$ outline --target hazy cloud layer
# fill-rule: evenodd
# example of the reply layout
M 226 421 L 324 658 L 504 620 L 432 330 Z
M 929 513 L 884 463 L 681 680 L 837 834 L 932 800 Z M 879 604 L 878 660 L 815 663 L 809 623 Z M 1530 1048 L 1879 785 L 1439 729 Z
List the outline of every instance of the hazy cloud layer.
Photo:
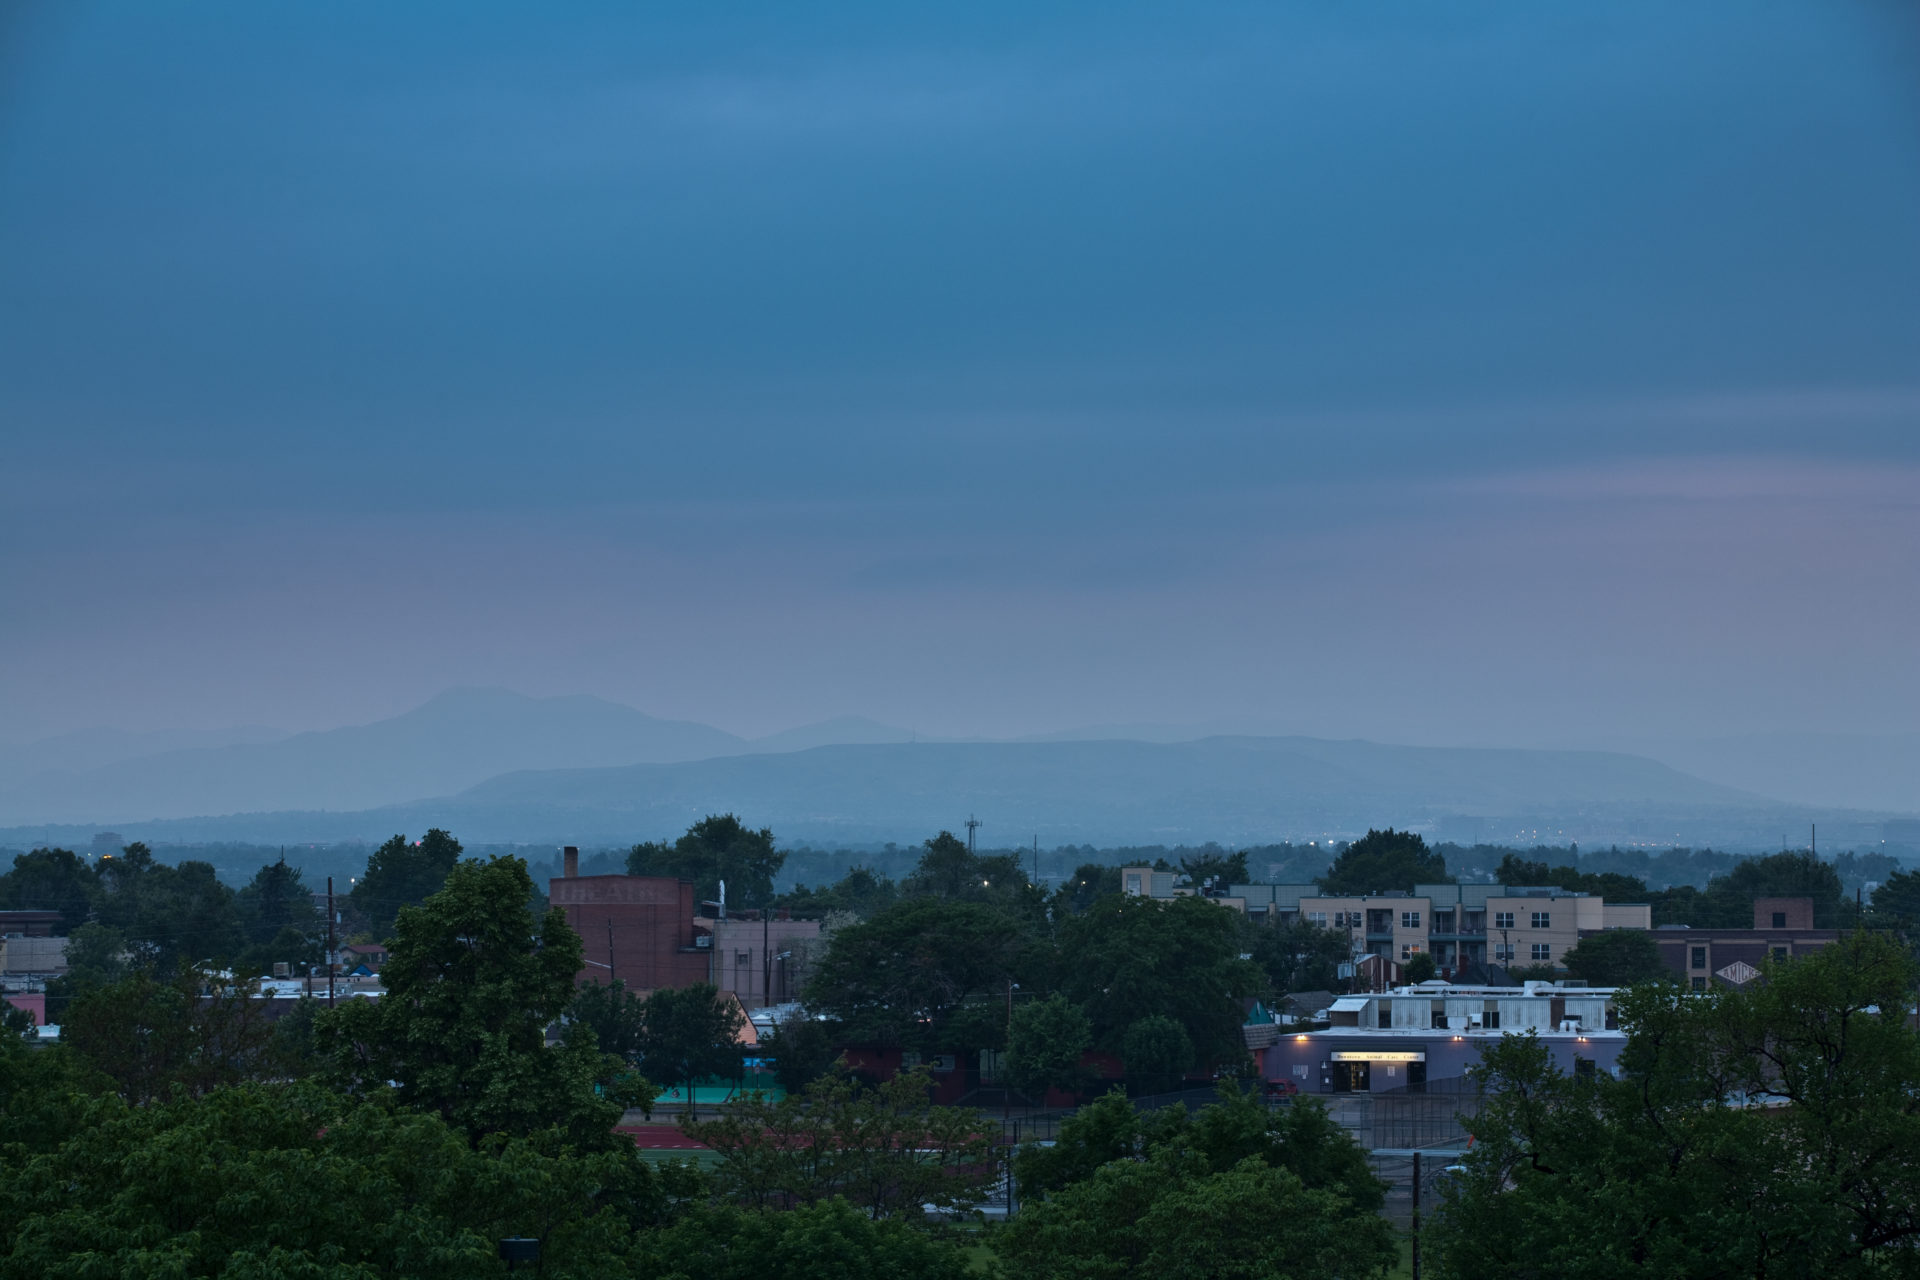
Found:
M 941 733 L 1023 733 L 1097 721 L 1255 717 L 1280 730 L 1430 741 L 1567 743 L 1756 729 L 1914 730 L 1920 683 L 1910 656 L 1920 564 L 1920 63 L 1911 8 L 1620 5 L 1329 10 L 973 7 L 939 17 L 896 10 L 340 8 L 35 9 L 6 27 L 0 149 L 0 733 L 17 738 L 89 724 L 326 726 L 390 715 L 453 683 L 595 693 L 749 734 L 849 711 Z

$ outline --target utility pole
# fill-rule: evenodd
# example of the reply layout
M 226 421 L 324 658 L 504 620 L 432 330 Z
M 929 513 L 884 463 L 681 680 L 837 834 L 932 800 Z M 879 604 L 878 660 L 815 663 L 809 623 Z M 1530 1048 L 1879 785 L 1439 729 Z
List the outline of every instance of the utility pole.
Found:
M 328 1003 L 331 1008 L 335 1000 L 334 977 L 335 935 L 335 923 L 336 915 L 334 899 L 333 876 L 327 878 L 327 895 L 328 935 L 326 958 L 328 989 Z
M 971 815 L 965 824 L 969 833 L 968 842 L 968 850 L 971 855 L 975 850 L 975 833 L 977 828 L 983 824 Z
M 772 959 L 770 944 L 770 923 L 773 909 L 769 898 L 762 910 L 763 928 L 763 976 L 762 1007 L 771 1005 L 771 981 Z
M 1416 1150 L 1413 1155 L 1412 1211 L 1411 1228 L 1411 1280 L 1420 1280 L 1421 1270 L 1420 1239 L 1420 1215 L 1421 1154 Z
M 1033 884 L 1038 887 L 1039 878 L 1037 844 L 1037 832 L 1033 838 Z
M 613 919 L 610 915 L 606 921 L 607 929 L 609 985 L 615 980 L 616 974 L 615 967 Z
M 1003 1122 L 1002 1141 L 1006 1146 L 1005 1171 L 1006 1193 L 1006 1217 L 1010 1222 L 1013 1212 L 1013 1183 L 1012 1160 L 1014 1148 L 1008 1140 L 1011 1130 L 1010 1107 L 1011 1084 L 1008 1076 L 1006 1055 L 1004 1051 L 1000 1056 L 999 1072 L 1003 1095 Z M 1014 983 L 1009 977 L 1007 995 L 1007 1044 L 1010 1049 Z

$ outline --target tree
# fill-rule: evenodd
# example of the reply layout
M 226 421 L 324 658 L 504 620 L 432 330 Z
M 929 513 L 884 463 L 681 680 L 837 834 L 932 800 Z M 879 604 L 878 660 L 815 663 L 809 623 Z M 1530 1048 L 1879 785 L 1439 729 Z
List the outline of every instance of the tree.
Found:
M 1082 915 L 1070 917 L 1059 926 L 1059 989 L 1092 1020 L 1096 1046 L 1118 1053 L 1129 1028 L 1143 1018 L 1161 1016 L 1180 1022 L 1202 1067 L 1244 1060 L 1241 999 L 1262 990 L 1261 973 L 1251 962 L 1240 959 L 1239 915 L 1196 896 L 1164 902 L 1137 896 L 1116 896 L 1099 899 Z
M 1352 961 L 1352 940 L 1345 930 L 1337 931 L 1309 921 L 1299 919 L 1271 924 L 1248 922 L 1243 937 L 1246 950 L 1265 973 L 1275 995 L 1307 991 L 1336 989 L 1339 965 Z
M 461 858 L 462 845 L 447 832 L 434 827 L 419 841 L 410 844 L 404 834 L 391 837 L 370 856 L 365 872 L 354 884 L 347 898 L 375 938 L 390 937 L 400 909 L 419 904 L 439 890 Z
M 628 857 L 628 874 L 640 876 L 665 876 L 693 881 L 699 901 L 717 901 L 721 881 L 726 883 L 728 900 L 735 904 L 770 905 L 773 899 L 773 879 L 785 861 L 785 855 L 775 849 L 771 829 L 752 830 L 744 826 L 733 814 L 705 816 L 672 844 L 648 843 L 634 846 Z
M 438 1118 L 374 1103 L 356 1106 L 315 1087 L 251 1085 L 134 1108 L 110 1097 L 71 1107 L 65 1126 L 36 1141 L 31 1158 L 0 1160 L 0 1276 L 216 1276 L 232 1280 L 365 1280 L 376 1275 L 448 1280 L 501 1273 L 495 1243 L 504 1236 L 540 1237 L 544 1274 L 576 1277 L 631 1274 L 641 1246 L 669 1215 L 672 1174 L 651 1171 L 628 1143 L 584 1155 L 545 1140 L 497 1140 L 478 1150 Z M 37 1052 L 32 1057 L 52 1066 L 58 1060 Z
M 957 1242 L 932 1236 L 905 1223 L 871 1218 L 843 1200 L 829 1199 L 780 1213 L 752 1212 L 726 1206 L 695 1212 L 641 1242 L 643 1261 L 634 1274 L 653 1276 L 697 1276 L 704 1280 L 765 1280 L 772 1273 L 784 1280 L 847 1280 L 851 1277 L 895 1278 L 921 1280 L 965 1280 L 971 1270 L 968 1257 Z
M 274 963 L 312 964 L 322 959 L 320 940 L 324 931 L 323 913 L 314 906 L 311 892 L 302 880 L 299 869 L 287 866 L 284 859 L 262 866 L 250 883 L 236 894 L 236 905 L 246 946 L 240 957 L 241 966 L 251 972 L 268 973 Z
M 1075 1093 L 1089 1084 L 1091 1074 L 1082 1063 L 1083 1054 L 1093 1046 L 1092 1026 L 1086 1015 L 1057 993 L 1044 1000 L 1018 1006 L 1012 1017 L 1008 1038 L 1006 1070 L 1013 1086 L 1033 1099 L 1042 1099 L 1049 1089 Z
M 12 870 L 0 879 L 0 909 L 58 911 L 63 916 L 57 932 L 68 936 L 87 920 L 98 885 L 97 873 L 82 859 L 66 849 L 40 848 L 14 857 Z
M 695 1082 L 706 1077 L 733 1075 L 739 1068 L 741 1053 L 738 1036 L 746 1021 L 736 1001 L 710 984 L 702 983 L 683 988 L 665 988 L 652 992 L 642 1004 L 639 1048 L 641 1065 L 650 1079 L 666 1085 L 685 1085 L 686 1110 L 692 1114 Z
M 1121 872 L 1119 867 L 1091 863 L 1080 865 L 1069 880 L 1057 891 L 1054 901 L 1056 915 L 1083 914 L 1095 901 L 1104 896 L 1122 894 Z
M 1218 852 L 1207 852 L 1181 859 L 1180 868 L 1197 891 L 1210 881 L 1218 888 L 1223 889 L 1233 884 L 1245 884 L 1250 882 L 1246 851 L 1241 851 L 1229 855 Z
M 78 997 L 63 1018 L 62 1039 L 116 1085 L 121 1095 L 134 1105 L 173 1095 L 200 1096 L 220 1087 L 280 1074 L 272 1026 L 251 982 L 230 985 L 188 967 L 162 981 L 143 969 Z
M 979 904 L 921 897 L 907 899 L 867 920 L 836 931 L 805 993 L 808 1005 L 840 1022 L 850 1040 L 936 1052 L 972 1046 L 949 1043 L 967 1002 L 1001 998 L 1023 962 L 1027 941 L 1020 922 L 1001 910 Z
M 1549 866 L 1545 861 L 1530 861 L 1512 852 L 1506 852 L 1495 872 L 1497 882 L 1505 886 L 1553 886 L 1576 892 L 1585 892 L 1614 901 L 1644 901 L 1650 896 L 1645 880 L 1615 872 L 1582 872 L 1572 865 Z
M 802 885 L 777 899 L 775 904 L 787 907 L 796 918 L 821 919 L 835 912 L 846 912 L 859 919 L 867 919 L 897 900 L 900 892 L 891 880 L 865 867 L 852 867 L 841 880 L 826 888 L 812 889 Z
M 720 1155 L 714 1181 L 723 1194 L 744 1205 L 769 1209 L 814 1204 L 840 1196 L 874 1218 L 919 1217 L 923 1205 L 951 1208 L 972 1203 L 994 1176 L 993 1143 L 978 1111 L 932 1105 L 930 1074 L 922 1067 L 871 1087 L 846 1077 L 823 1077 L 775 1103 L 756 1093 L 726 1106 L 717 1120 L 682 1119 L 682 1130 Z
M 1604 1073 L 1562 1073 L 1533 1036 L 1508 1036 L 1487 1050 L 1479 1073 L 1489 1101 L 1469 1126 L 1475 1140 L 1429 1237 L 1440 1274 L 1453 1277 L 1662 1275 L 1863 1277 L 1912 1274 L 1920 1227 L 1920 1038 L 1903 1015 L 1916 979 L 1911 958 L 1885 937 L 1854 933 L 1811 955 L 1764 963 L 1765 981 L 1693 994 L 1666 983 L 1634 987 L 1618 1003 L 1629 1034 L 1616 1079 Z
M 1912 938 L 1920 928 L 1920 870 L 1914 871 L 1895 871 L 1876 889 L 1871 901 L 1874 924 L 1898 930 Z
M 1194 1047 L 1185 1029 L 1178 1021 L 1163 1015 L 1153 1015 L 1139 1019 L 1126 1029 L 1122 1048 L 1122 1056 L 1129 1083 L 1136 1092 L 1150 1094 L 1166 1092 L 1176 1087 L 1195 1062 Z
M 784 1093 L 797 1094 L 809 1084 L 832 1071 L 839 1058 L 835 1035 L 830 1023 L 804 1014 L 786 1018 L 775 1024 L 761 1045 L 762 1054 L 773 1059 L 775 1077 Z
M 1359 896 L 1395 890 L 1412 891 L 1418 883 L 1452 883 L 1443 857 L 1429 849 L 1422 837 L 1415 832 L 1374 829 L 1342 851 L 1318 883 L 1325 894 Z
M 219 881 L 212 864 L 191 859 L 172 867 L 156 862 L 145 845 L 136 842 L 125 847 L 120 856 L 104 856 L 97 867 L 101 891 L 95 896 L 96 921 L 120 933 L 134 963 L 167 977 L 185 967 L 222 968 L 244 947 L 235 892 Z
M 1622 986 L 1670 977 L 1669 971 L 1653 938 L 1645 930 L 1624 928 L 1602 930 L 1583 938 L 1562 956 L 1562 964 L 1570 975 L 1596 986 Z
M 1431 954 L 1423 951 L 1411 956 L 1403 968 L 1403 978 L 1406 983 L 1415 984 L 1435 979 L 1437 973 L 1437 966 Z
M 533 887 L 524 861 L 510 856 L 458 863 L 422 905 L 401 908 L 383 977 L 388 993 L 379 999 L 350 1001 L 319 1017 L 315 1035 L 333 1083 L 355 1095 L 376 1095 L 393 1081 L 400 1103 L 438 1115 L 477 1141 L 489 1134 L 524 1135 L 555 1126 L 581 1147 L 604 1146 L 624 1106 L 650 1101 L 650 1091 L 617 1059 L 601 1054 L 590 1029 L 578 1023 L 568 1026 L 559 1045 L 547 1046 L 546 1030 L 569 1005 L 583 949 L 560 909 L 550 909 L 536 926 L 529 904 Z
M 950 832 L 944 830 L 923 843 L 923 852 L 914 871 L 906 882 L 906 891 L 948 898 L 966 897 L 968 888 L 979 883 L 977 860 L 967 846 Z
M 1016 1158 L 1015 1173 L 1028 1201 L 998 1240 L 998 1250 L 1012 1277 L 1129 1275 L 1303 1277 L 1364 1275 L 1379 1270 L 1395 1256 L 1391 1228 L 1378 1216 L 1385 1186 L 1372 1176 L 1364 1154 L 1312 1099 L 1273 1113 L 1258 1100 L 1223 1086 L 1220 1101 L 1189 1115 L 1179 1107 L 1143 1114 L 1113 1093 L 1065 1121 L 1053 1147 L 1028 1146 Z
M 616 1056 L 631 1064 L 638 1064 L 643 1051 L 645 1019 L 645 1004 L 641 997 L 627 989 L 624 980 L 616 978 L 609 985 L 590 980 L 580 986 L 567 1010 L 567 1017 L 590 1028 L 600 1052 Z

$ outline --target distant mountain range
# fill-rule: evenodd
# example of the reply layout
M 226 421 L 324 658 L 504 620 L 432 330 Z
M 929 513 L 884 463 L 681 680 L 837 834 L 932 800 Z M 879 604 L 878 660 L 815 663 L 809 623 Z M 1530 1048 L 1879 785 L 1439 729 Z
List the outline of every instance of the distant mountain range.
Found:
M 1055 740 L 931 742 L 874 721 L 843 717 L 753 741 L 698 723 L 660 719 L 593 697 L 532 698 L 496 689 L 452 690 L 403 715 L 364 726 L 275 737 L 270 730 L 236 730 L 242 740 L 180 745 L 141 755 L 130 735 L 55 743 L 25 757 L 43 766 L 24 774 L 17 749 L 0 784 L 0 846 L 85 842 L 102 828 L 157 842 L 243 841 L 265 843 L 367 840 L 444 825 L 469 842 L 619 844 L 675 834 L 704 813 L 732 811 L 790 841 L 858 845 L 916 841 L 977 814 L 994 844 L 1256 843 L 1351 835 L 1377 825 L 1409 826 L 1460 842 L 1690 844 L 1771 848 L 1821 822 L 1822 842 L 1877 843 L 1887 815 L 1787 803 L 1625 752 L 1414 747 L 1296 737 L 1221 734 L 1190 741 L 1151 726 L 1115 726 Z
M 906 741 L 910 733 L 856 718 L 839 719 L 752 741 L 703 724 L 656 718 L 622 705 L 587 696 L 534 698 L 499 689 L 455 689 L 403 714 L 367 725 L 287 735 L 260 729 L 198 735 L 133 735 L 102 731 L 64 736 L 0 754 L 0 824 L 53 823 L 125 824 L 145 820 L 289 810 L 356 811 L 460 791 L 495 775 L 520 770 L 679 762 L 760 751 L 789 751 L 828 743 Z

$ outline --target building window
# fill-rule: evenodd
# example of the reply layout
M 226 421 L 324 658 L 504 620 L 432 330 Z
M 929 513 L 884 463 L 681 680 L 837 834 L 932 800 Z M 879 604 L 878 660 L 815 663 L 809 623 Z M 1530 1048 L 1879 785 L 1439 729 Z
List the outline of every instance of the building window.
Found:
M 1402 944 L 1401 949 L 1401 959 L 1403 962 L 1410 959 L 1414 955 L 1420 954 L 1423 948 L 1418 944 Z
M 1489 1030 L 1496 1030 L 1500 1028 L 1501 1014 L 1496 1010 L 1489 1010 L 1482 1014 L 1482 1026 Z
M 1531 917 L 1531 928 L 1542 929 L 1550 927 L 1550 912 L 1532 912 Z
M 1708 982 L 1704 976 L 1695 976 L 1691 978 L 1691 989 L 1697 991 L 1704 991 Z
M 1593 1059 L 1576 1056 L 1574 1060 L 1574 1073 L 1576 1078 L 1593 1078 L 1596 1072 L 1596 1065 Z
M 1775 961 L 1785 961 L 1788 957 L 1788 948 L 1784 946 L 1776 946 L 1772 948 L 1772 956 Z
M 1703 946 L 1693 946 L 1691 950 L 1690 967 L 1694 969 L 1707 969 L 1707 948 Z
M 1142 877 L 1137 873 L 1129 873 L 1125 879 L 1125 893 L 1132 895 L 1140 895 L 1142 891 Z
M 1551 960 L 1551 944 L 1536 943 L 1531 946 L 1531 957 L 1534 962 Z
M 1494 918 L 1494 927 L 1500 929 L 1509 929 L 1514 927 L 1514 912 L 1496 912 Z
M 1787 927 L 1787 916 L 1785 912 L 1781 911 L 1776 911 L 1772 913 L 1772 927 L 1778 929 L 1783 929 Z
M 1407 929 L 1416 929 L 1421 927 L 1421 912 L 1402 912 L 1401 917 L 1401 927 Z
M 1495 944 L 1493 948 L 1495 961 L 1503 963 L 1510 962 L 1514 959 L 1515 951 L 1515 944 Z
M 1312 911 L 1305 914 L 1308 922 L 1310 924 L 1324 927 L 1327 923 L 1327 913 L 1323 911 Z

